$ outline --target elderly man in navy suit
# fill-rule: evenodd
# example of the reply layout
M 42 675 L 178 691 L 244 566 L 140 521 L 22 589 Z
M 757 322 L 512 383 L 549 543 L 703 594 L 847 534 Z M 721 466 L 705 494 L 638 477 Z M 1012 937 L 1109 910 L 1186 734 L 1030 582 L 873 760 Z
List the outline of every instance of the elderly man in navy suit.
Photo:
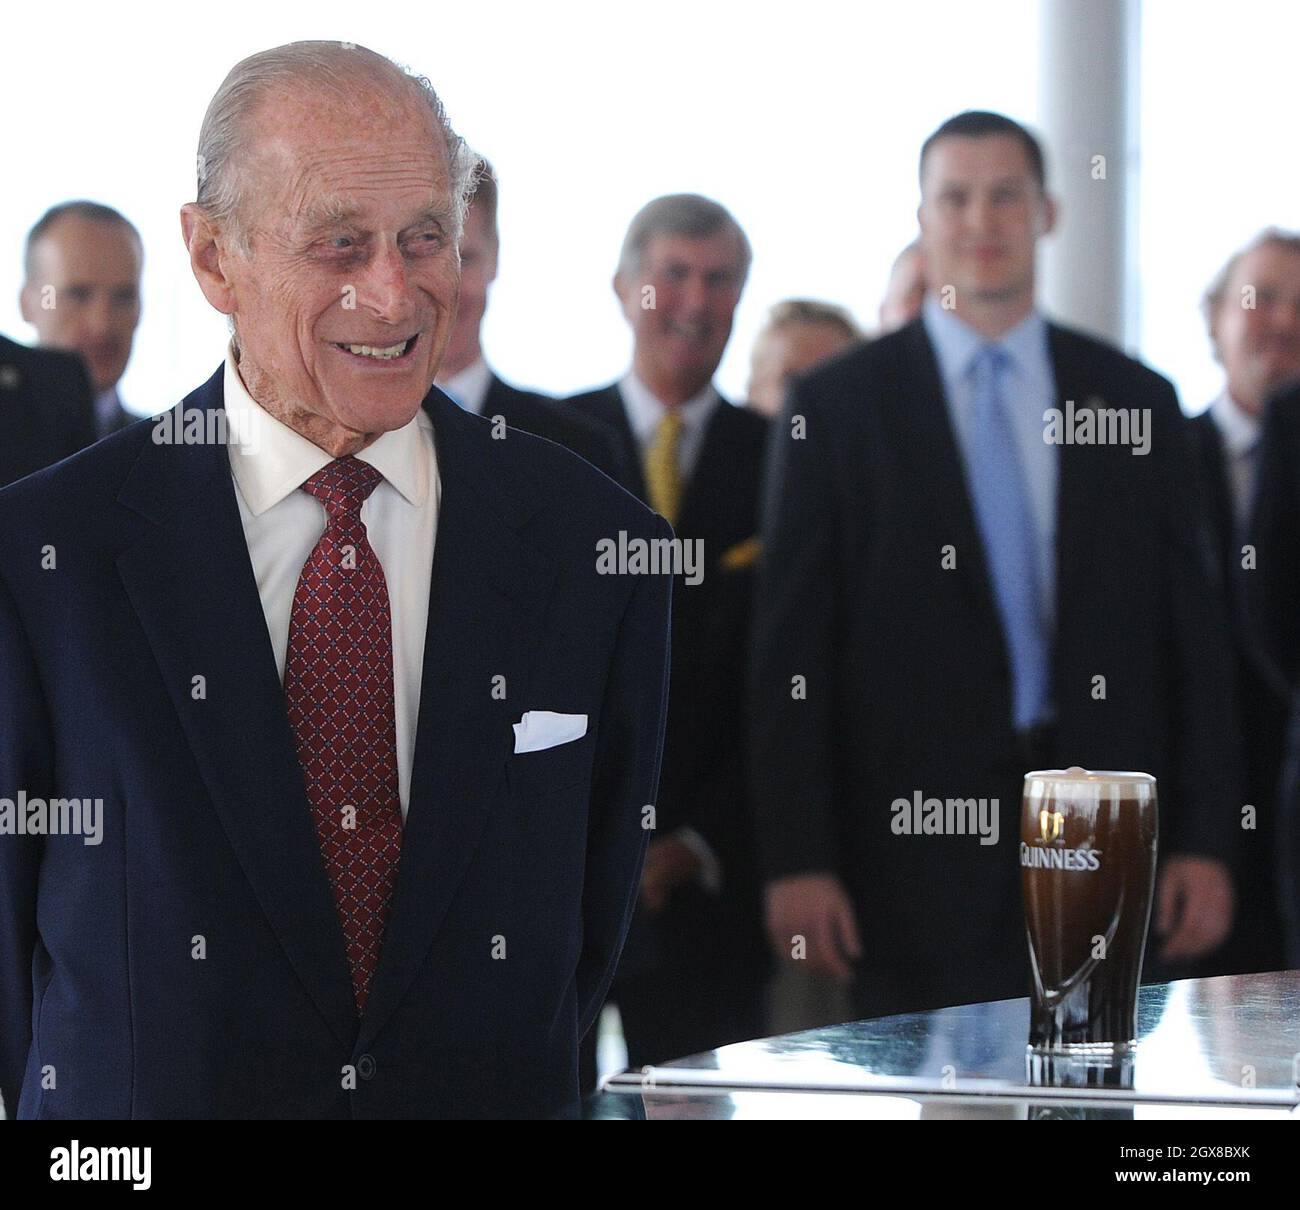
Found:
M 234 328 L 226 363 L 173 414 L 133 428 L 1 495 L 0 623 L 0 1087 L 11 1117 L 564 1117 L 577 1112 L 577 1047 L 604 998 L 632 910 L 657 785 L 666 691 L 669 576 L 598 574 L 601 540 L 647 544 L 671 538 L 667 525 L 568 450 L 466 413 L 432 387 L 457 306 L 459 237 L 473 165 L 428 83 L 353 44 L 299 43 L 252 56 L 235 67 L 211 102 L 200 137 L 198 198 L 181 215 L 196 280 Z

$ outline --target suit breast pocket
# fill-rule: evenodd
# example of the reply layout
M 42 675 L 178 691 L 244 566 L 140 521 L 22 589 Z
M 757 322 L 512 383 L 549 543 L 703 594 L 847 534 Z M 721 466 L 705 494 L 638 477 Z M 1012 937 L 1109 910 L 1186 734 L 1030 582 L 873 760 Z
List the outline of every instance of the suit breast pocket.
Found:
M 593 737 L 589 735 L 580 739 L 538 751 L 512 754 L 507 762 L 507 776 L 512 797 L 533 798 L 580 785 L 590 777 L 593 754 L 592 743 Z

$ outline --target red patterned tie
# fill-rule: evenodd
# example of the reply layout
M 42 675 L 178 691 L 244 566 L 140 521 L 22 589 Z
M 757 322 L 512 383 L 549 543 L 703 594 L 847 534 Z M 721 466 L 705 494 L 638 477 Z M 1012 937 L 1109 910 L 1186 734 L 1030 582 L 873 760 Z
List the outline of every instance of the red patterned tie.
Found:
M 361 506 L 383 477 L 371 466 L 351 456 L 335 460 L 303 483 L 302 489 L 321 501 L 327 512 L 327 527 L 302 569 L 292 604 L 284 682 L 287 708 L 323 858 L 342 925 L 358 1017 L 363 1013 L 379 956 L 401 852 L 402 833 L 396 752 L 391 612 L 385 578 L 360 516 Z

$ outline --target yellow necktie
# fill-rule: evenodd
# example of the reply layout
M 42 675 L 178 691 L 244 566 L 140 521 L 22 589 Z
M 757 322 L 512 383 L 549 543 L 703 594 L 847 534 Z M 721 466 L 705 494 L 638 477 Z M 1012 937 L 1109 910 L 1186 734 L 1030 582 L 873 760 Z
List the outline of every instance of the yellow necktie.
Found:
M 678 461 L 678 448 L 684 425 L 681 417 L 676 410 L 668 410 L 660 422 L 645 457 L 645 472 L 650 506 L 672 525 L 676 526 L 682 491 L 682 484 Z

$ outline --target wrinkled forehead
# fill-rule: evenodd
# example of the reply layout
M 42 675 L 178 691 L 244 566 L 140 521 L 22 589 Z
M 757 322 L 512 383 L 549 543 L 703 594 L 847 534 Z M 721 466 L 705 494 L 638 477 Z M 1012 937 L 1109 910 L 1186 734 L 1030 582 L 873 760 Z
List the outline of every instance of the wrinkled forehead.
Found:
M 359 96 L 344 103 L 337 98 L 294 95 L 279 104 L 264 104 L 254 116 L 248 132 L 246 186 L 260 195 L 266 218 L 295 224 L 346 221 L 404 213 L 414 219 L 422 214 L 449 215 L 452 209 L 450 170 L 444 134 L 434 114 L 416 98 Z

